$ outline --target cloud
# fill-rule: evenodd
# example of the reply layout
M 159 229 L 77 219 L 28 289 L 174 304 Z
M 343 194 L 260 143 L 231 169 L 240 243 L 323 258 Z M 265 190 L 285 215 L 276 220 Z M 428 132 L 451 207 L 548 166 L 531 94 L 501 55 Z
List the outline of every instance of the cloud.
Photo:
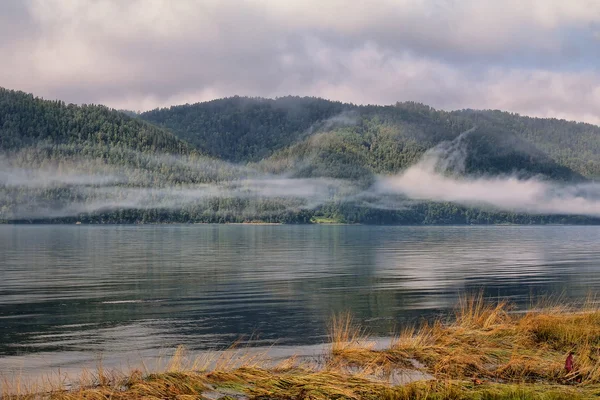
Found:
M 0 74 L 0 86 L 31 91 L 41 96 L 79 103 L 104 103 L 114 107 L 140 110 L 231 95 L 274 96 L 291 94 L 314 95 L 358 103 L 386 104 L 407 100 L 421 101 L 438 108 L 495 108 L 539 116 L 554 116 L 600 123 L 596 111 L 600 105 L 600 75 L 595 67 L 600 61 L 598 34 L 600 27 L 600 3 L 590 0 L 571 2 L 556 0 L 504 0 L 384 0 L 376 2 L 248 0 L 244 1 L 188 0 L 147 0 L 78 2 L 67 0 L 9 0 L 0 3 L 0 56 L 4 62 Z
M 520 179 L 514 176 L 466 176 L 462 174 L 466 153 L 463 140 L 467 135 L 476 134 L 474 130 L 469 130 L 451 142 L 443 143 L 428 151 L 419 162 L 397 176 L 381 178 L 374 188 L 376 193 L 391 195 L 401 195 L 416 201 L 425 201 L 448 202 L 503 211 L 539 214 L 579 215 L 600 216 L 600 184 L 594 183 L 573 184 L 552 182 L 538 178 Z

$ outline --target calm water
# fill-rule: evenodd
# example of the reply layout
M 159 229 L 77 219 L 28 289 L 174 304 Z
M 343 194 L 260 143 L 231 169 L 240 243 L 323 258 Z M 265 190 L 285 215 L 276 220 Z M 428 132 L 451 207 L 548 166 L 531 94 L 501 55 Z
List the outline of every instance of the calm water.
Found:
M 83 364 L 99 356 L 109 363 L 149 356 L 181 344 L 193 350 L 222 348 L 245 336 L 258 345 L 296 345 L 326 342 L 326 325 L 335 311 L 351 310 L 375 334 L 385 336 L 400 325 L 447 310 L 455 304 L 458 294 L 485 289 L 488 296 L 510 297 L 522 307 L 541 294 L 559 294 L 578 299 L 600 288 L 600 227 L 408 227 L 189 225 L 127 226 L 0 226 L 0 371 L 19 370 L 29 371 Z

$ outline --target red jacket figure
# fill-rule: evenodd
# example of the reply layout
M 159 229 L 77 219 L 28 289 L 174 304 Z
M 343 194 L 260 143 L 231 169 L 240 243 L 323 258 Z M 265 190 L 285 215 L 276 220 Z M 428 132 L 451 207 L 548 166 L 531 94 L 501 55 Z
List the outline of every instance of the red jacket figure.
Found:
M 573 352 L 570 352 L 565 362 L 565 369 L 569 374 L 573 369 L 574 365 L 573 356 Z

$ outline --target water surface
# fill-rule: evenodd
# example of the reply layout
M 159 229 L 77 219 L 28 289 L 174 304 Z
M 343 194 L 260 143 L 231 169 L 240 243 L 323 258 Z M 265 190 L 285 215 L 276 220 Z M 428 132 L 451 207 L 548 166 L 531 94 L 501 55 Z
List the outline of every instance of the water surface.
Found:
M 88 364 L 101 355 L 105 363 L 129 362 L 140 357 L 150 357 L 181 344 L 193 350 L 225 348 L 240 338 L 252 339 L 253 345 L 299 346 L 326 342 L 327 323 L 334 312 L 349 310 L 376 335 L 386 336 L 401 326 L 446 311 L 454 305 L 459 294 L 484 289 L 489 297 L 509 297 L 523 308 L 542 293 L 580 299 L 600 288 L 600 227 L 549 226 L 429 227 L 198 225 L 112 226 L 0 225 L 0 372 L 19 370 L 30 372 Z

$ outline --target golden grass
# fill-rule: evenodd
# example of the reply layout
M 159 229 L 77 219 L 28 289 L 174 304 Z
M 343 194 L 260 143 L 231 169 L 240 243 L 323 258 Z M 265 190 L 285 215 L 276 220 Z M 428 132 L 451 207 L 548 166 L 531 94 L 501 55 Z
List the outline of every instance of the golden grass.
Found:
M 504 300 L 494 303 L 485 300 L 482 291 L 477 296 L 461 296 L 459 299 L 459 304 L 455 314 L 455 324 L 464 328 L 473 328 L 490 329 L 504 323 L 509 322 L 510 318 L 507 311 L 509 310 L 510 306 L 508 302 Z
M 336 399 L 356 400 L 361 399 L 388 399 L 392 400 L 435 399 L 580 399 L 593 398 L 599 392 L 598 388 L 583 390 L 574 386 L 535 384 L 511 384 L 485 383 L 477 385 L 467 381 L 442 381 L 416 382 L 400 386 L 391 386 L 384 383 L 334 372 L 312 371 L 293 369 L 277 374 L 264 370 L 243 368 L 226 374 L 207 375 L 188 373 L 163 373 L 137 379 L 124 387 L 108 386 L 99 386 L 71 391 L 65 391 L 6 398 L 15 399 L 32 399 L 45 398 L 55 400 L 72 400 L 89 399 L 98 400 L 117 399 L 203 399 L 202 394 L 215 388 L 236 388 L 250 399 L 290 400 L 295 399 L 313 399 L 317 400 Z M 221 398 L 236 398 L 225 394 Z
M 330 329 L 330 341 L 333 355 L 354 349 L 364 349 L 368 344 L 368 337 L 363 327 L 360 326 L 355 322 L 351 313 L 347 312 L 344 313 L 332 315 Z
M 1 400 L 54 399 L 58 400 L 103 399 L 199 399 L 210 391 L 221 393 L 224 399 L 230 391 L 255 399 L 483 399 L 582 399 L 600 397 L 600 311 L 593 300 L 581 305 L 545 302 L 524 313 L 511 313 L 512 306 L 506 301 L 487 301 L 480 295 L 461 298 L 452 320 L 441 320 L 418 327 L 406 327 L 393 339 L 389 348 L 377 350 L 363 328 L 347 313 L 333 316 L 330 328 L 331 350 L 323 364 L 315 365 L 303 364 L 295 357 L 269 365 L 266 355 L 235 346 L 226 351 L 190 359 L 183 348 L 178 348 L 161 373 L 136 370 L 125 374 L 104 370 L 100 362 L 96 371 L 83 373 L 77 386 L 69 388 L 61 378 L 50 385 L 30 385 L 21 380 L 3 381 Z M 396 373 L 417 370 L 423 371 L 422 381 L 398 385 L 391 384 L 389 378 Z M 568 375 L 564 369 L 564 361 L 569 351 L 575 352 L 575 370 Z
M 475 296 L 461 298 L 452 321 L 439 321 L 416 328 L 410 327 L 403 329 L 393 341 L 390 349 L 375 352 L 371 349 L 339 349 L 333 355 L 333 359 L 345 359 L 355 362 L 369 363 L 389 368 L 405 368 L 411 359 L 424 364 L 426 371 L 439 379 L 474 379 L 478 381 L 527 383 L 542 381 L 548 383 L 568 383 L 580 377 L 583 384 L 600 384 L 600 310 L 590 300 L 581 306 L 545 303 L 524 314 L 511 313 L 512 305 L 505 301 L 487 302 L 481 293 Z M 564 369 L 565 358 L 570 350 L 575 350 L 576 371 L 568 375 Z

